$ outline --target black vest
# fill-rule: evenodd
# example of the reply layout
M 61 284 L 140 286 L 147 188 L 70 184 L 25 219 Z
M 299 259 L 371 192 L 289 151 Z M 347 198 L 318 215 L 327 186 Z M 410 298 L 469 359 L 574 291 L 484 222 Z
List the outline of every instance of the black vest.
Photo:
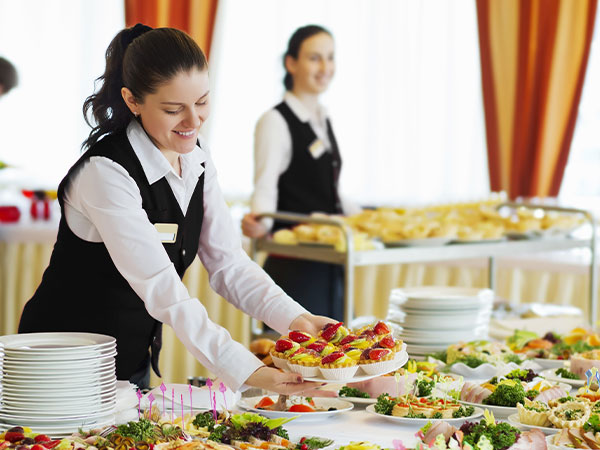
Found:
M 315 141 L 317 137 L 309 123 L 301 122 L 284 101 L 274 108 L 281 113 L 287 124 L 291 135 L 292 143 L 292 156 L 290 164 L 286 171 L 280 175 L 278 183 L 278 196 L 277 211 L 292 212 L 304 214 L 309 214 L 316 211 L 331 214 L 341 214 L 342 210 L 338 192 L 338 181 L 342 163 L 337 144 L 329 120 L 327 120 L 327 132 L 332 148 L 316 159 L 311 155 L 309 148 Z M 289 224 L 275 222 L 273 230 L 289 226 Z
M 116 268 L 104 244 L 82 240 L 71 231 L 66 222 L 63 201 L 64 191 L 75 170 L 91 157 L 96 156 L 106 157 L 121 165 L 135 181 L 140 190 L 143 207 L 151 223 L 178 223 L 176 243 L 163 244 L 180 277 L 193 261 L 198 249 L 204 210 L 203 204 L 204 174 L 200 176 L 185 216 L 182 212 L 165 177 L 150 186 L 140 163 L 124 132 L 105 137 L 82 155 L 59 184 L 58 197 L 62 212 L 57 238 L 48 267 L 44 273 L 42 281 L 34 295 L 25 306 L 19 326 L 19 333 L 64 331 L 100 333 L 116 337 L 118 354 L 116 358 L 117 378 L 127 380 L 143 366 L 148 356 L 148 349 L 152 346 L 152 366 L 158 375 L 158 353 L 160 349 L 162 324 L 149 315 L 143 302 Z

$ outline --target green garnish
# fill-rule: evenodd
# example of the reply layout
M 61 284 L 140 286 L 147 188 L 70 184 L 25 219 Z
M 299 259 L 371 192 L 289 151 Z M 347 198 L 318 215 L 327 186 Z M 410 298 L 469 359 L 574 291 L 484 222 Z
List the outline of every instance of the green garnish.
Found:
M 396 404 L 396 401 L 386 393 L 377 396 L 377 401 L 374 407 L 375 411 L 378 413 L 386 415 L 391 415 L 393 409 Z
M 303 444 L 307 446 L 309 450 L 314 450 L 326 447 L 334 443 L 334 441 L 330 439 L 315 437 L 308 437 L 310 438 L 305 438 L 302 442 L 297 444 L 296 449 L 300 450 Z
M 208 431 L 211 432 L 214 430 L 216 423 L 214 419 L 213 413 L 210 411 L 206 411 L 197 414 L 193 421 L 193 425 L 199 428 L 207 428 Z
M 343 386 L 338 392 L 338 396 L 343 397 L 367 398 L 370 398 L 369 394 L 366 393 L 360 390 L 355 388 L 351 388 L 347 386 Z
M 564 368 L 557 368 L 555 372 L 556 375 L 562 377 L 562 378 L 578 380 L 579 376 L 568 370 Z
M 115 432 L 110 435 L 116 433 L 124 437 L 130 437 L 137 441 L 151 441 L 157 437 L 157 434 L 155 426 L 151 421 L 145 418 L 141 418 L 137 421 L 131 421 L 125 424 L 118 426 Z
M 460 406 L 458 410 L 454 411 L 452 415 L 453 418 L 468 417 L 474 414 L 474 408 L 473 406 L 469 406 L 465 407 L 466 406 Z
M 503 380 L 496 388 L 492 394 L 483 400 L 483 403 L 489 405 L 516 407 L 517 403 L 524 403 L 524 399 L 526 395 L 525 391 L 521 383 L 511 380 Z M 507 383 L 507 381 L 514 381 L 511 383 Z
M 428 381 L 423 379 L 417 382 L 418 396 L 421 397 L 425 397 L 430 396 L 435 385 L 435 382 L 432 380 Z

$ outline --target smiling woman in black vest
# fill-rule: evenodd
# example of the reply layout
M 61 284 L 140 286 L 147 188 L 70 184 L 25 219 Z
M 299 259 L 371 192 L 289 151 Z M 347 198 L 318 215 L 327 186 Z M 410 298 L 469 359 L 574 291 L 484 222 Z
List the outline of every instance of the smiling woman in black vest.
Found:
M 259 119 L 255 132 L 255 188 L 251 202 L 251 212 L 244 217 L 242 228 L 245 235 L 255 238 L 264 236 L 272 226 L 269 221 L 257 221 L 255 216 L 259 213 L 279 211 L 306 214 L 317 212 L 334 215 L 358 213 L 360 208 L 339 196 L 338 187 L 341 159 L 334 133 L 327 112 L 319 102 L 319 96 L 327 89 L 335 71 L 334 42 L 331 33 L 319 25 L 307 25 L 296 30 L 291 37 L 284 58 L 286 92 L 283 101 L 267 112 Z M 310 310 L 343 321 L 343 270 L 337 265 L 285 258 L 270 254 L 263 268 L 286 293 Z M 290 225 L 274 222 L 271 232 Z
M 162 324 L 167 323 L 195 357 L 234 390 L 245 384 L 283 393 L 299 392 L 315 384 L 303 382 L 302 377 L 266 367 L 243 346 L 232 340 L 228 332 L 211 321 L 199 300 L 191 297 L 181 279 L 197 254 L 207 270 L 213 288 L 235 306 L 283 333 L 290 329 L 301 329 L 314 333 L 331 319 L 312 315 L 286 295 L 244 252 L 219 187 L 210 153 L 199 131 L 209 114 L 209 84 L 207 64 L 202 51 L 190 37 L 179 30 L 167 28 L 153 29 L 140 24 L 117 33 L 106 52 L 106 68 L 100 89 L 84 102 L 84 117 L 93 128 L 83 146 L 86 150 L 60 183 L 58 193 L 62 214 L 56 244 L 39 288 L 24 308 L 18 332 L 80 331 L 111 335 L 117 339 L 117 377 L 147 388 L 151 366 L 157 374 Z M 87 117 L 91 111 L 95 124 Z

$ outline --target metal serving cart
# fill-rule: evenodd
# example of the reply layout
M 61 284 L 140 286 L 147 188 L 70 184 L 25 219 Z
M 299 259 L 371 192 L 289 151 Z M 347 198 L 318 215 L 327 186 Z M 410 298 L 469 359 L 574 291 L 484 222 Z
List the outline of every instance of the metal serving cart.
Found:
M 358 251 L 354 249 L 353 231 L 350 227 L 338 220 L 290 213 L 267 213 L 257 216 L 261 218 L 272 218 L 283 222 L 329 225 L 341 228 L 346 242 L 346 251 L 338 251 L 331 247 L 279 244 L 268 238 L 252 239 L 251 244 L 251 258 L 256 261 L 259 252 L 264 252 L 308 260 L 342 265 L 344 269 L 344 322 L 350 324 L 354 316 L 354 267 L 376 265 L 442 261 L 485 257 L 488 258 L 488 286 L 493 290 L 496 286 L 496 258 L 528 253 L 571 249 L 576 248 L 590 248 L 589 281 L 589 322 L 594 323 L 597 317 L 597 301 L 598 279 L 596 251 L 596 222 L 593 214 L 586 210 L 524 203 L 503 203 L 498 205 L 498 209 L 502 207 L 517 208 L 522 207 L 567 213 L 582 214 L 590 224 L 591 231 L 589 237 L 583 238 L 560 236 L 547 239 L 535 239 L 503 240 L 499 242 L 487 242 L 457 243 L 435 246 L 398 247 Z M 255 321 L 252 328 L 255 334 L 261 332 Z

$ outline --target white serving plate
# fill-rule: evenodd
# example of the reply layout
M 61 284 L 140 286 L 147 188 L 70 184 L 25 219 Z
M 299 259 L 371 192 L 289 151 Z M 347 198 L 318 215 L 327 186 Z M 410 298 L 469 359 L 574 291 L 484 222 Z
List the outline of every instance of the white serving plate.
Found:
M 583 386 L 586 382 L 585 380 L 577 379 L 578 380 L 565 378 L 556 375 L 555 372 L 556 369 L 547 369 L 540 372 L 540 375 L 544 377 L 548 380 L 567 384 L 574 387 L 579 387 Z
M 17 371 L 13 371 L 0 375 L 2 383 L 16 382 L 20 384 L 25 384 L 43 386 L 53 383 L 57 383 L 65 385 L 76 382 L 86 382 L 90 384 L 104 381 L 110 378 L 116 378 L 116 369 L 111 366 L 101 371 L 81 372 L 75 370 L 65 373 L 49 374 L 41 373 L 33 374 L 28 372 L 24 373 L 20 373 Z
M 62 352 L 74 349 L 89 348 L 102 348 L 108 346 L 115 345 L 116 341 L 114 337 L 99 334 L 89 333 L 59 332 L 51 333 L 29 333 L 0 336 L 0 347 L 10 350 L 14 349 L 25 351 Z
M 506 418 L 510 415 L 517 413 L 517 407 L 507 407 L 491 405 L 487 405 L 459 400 L 460 403 L 466 405 L 473 406 L 477 408 L 483 408 L 487 409 L 494 414 L 495 418 Z
M 3 371 L 22 370 L 38 370 L 51 373 L 68 370 L 81 370 L 94 371 L 115 365 L 115 354 L 101 359 L 95 359 L 82 361 L 78 360 L 61 362 L 45 361 L 25 361 L 19 362 L 3 360 L 0 364 Z
M 73 413 L 66 413 L 63 411 L 51 413 L 48 413 L 44 411 L 26 412 L 15 412 L 7 413 L 1 410 L 0 411 L 0 421 L 17 425 L 33 423 L 38 424 L 42 423 L 55 422 L 61 423 L 76 422 L 95 419 L 114 413 L 114 405 L 110 406 L 105 406 L 92 413 L 83 413 L 79 412 Z
M 448 316 L 443 315 L 417 314 L 411 313 L 407 314 L 403 321 L 399 321 L 404 329 L 425 330 L 431 330 L 434 323 L 436 329 L 441 331 L 450 330 L 463 330 L 467 327 L 488 326 L 491 316 L 491 312 L 487 312 L 483 314 L 477 312 L 476 314 L 460 315 L 452 318 L 452 320 L 448 320 Z
M 0 408 L 0 419 L 8 423 L 12 423 L 16 425 L 28 423 L 29 419 L 41 421 L 71 419 L 82 419 L 100 417 L 114 412 L 115 401 L 111 401 L 110 403 L 88 409 L 78 408 L 67 410 L 58 406 L 55 410 L 30 409 L 26 410 L 16 409 L 9 409 L 4 407 Z
M 74 421 L 70 423 L 58 422 L 46 424 L 44 423 L 39 424 L 29 423 L 29 421 L 27 426 L 31 428 L 33 433 L 47 434 L 54 438 L 68 436 L 80 428 L 87 430 L 108 426 L 114 423 L 114 415 L 110 414 L 94 420 L 87 420 L 83 419 L 78 421 Z M 16 425 L 5 423 L 0 422 L 0 431 L 5 431 Z
M 236 405 L 245 410 L 257 413 L 269 418 L 295 418 L 294 423 L 302 422 L 317 421 L 332 417 L 352 409 L 354 405 L 351 402 L 335 398 L 319 397 L 312 397 L 316 407 L 321 408 L 336 408 L 336 411 L 319 411 L 303 413 L 297 412 L 275 411 L 253 408 L 263 397 L 256 397 L 242 398 Z M 271 396 L 272 400 L 277 402 L 277 396 Z
M 38 395 L 34 395 L 26 393 L 19 393 L 3 391 L 0 396 L 3 404 L 13 404 L 17 403 L 24 404 L 30 403 L 39 404 L 59 403 L 63 402 L 68 404 L 85 403 L 92 401 L 100 401 L 115 396 L 116 392 L 116 385 L 111 388 L 103 390 L 89 391 L 85 393 L 68 395 L 64 394 Z
M 106 379 L 92 383 L 87 382 L 83 382 L 79 384 L 66 383 L 54 384 L 41 384 L 38 382 L 31 383 L 26 381 L 22 383 L 15 383 L 11 381 L 3 380 L 3 388 L 5 392 L 14 392 L 33 396 L 44 395 L 52 396 L 65 395 L 77 395 L 84 394 L 92 390 L 102 390 L 111 388 L 116 386 L 116 379 L 113 377 L 106 377 Z
M 366 411 L 385 420 L 406 425 L 411 425 L 420 427 L 430 422 L 434 422 L 443 421 L 449 423 L 459 423 L 477 418 L 483 416 L 484 412 L 482 408 L 476 407 L 473 415 L 466 417 L 446 419 L 418 418 L 411 418 L 391 416 L 381 414 L 375 411 L 375 405 L 370 405 L 366 407 Z
M 531 425 L 523 424 L 520 422 L 518 413 L 510 415 L 507 419 L 508 423 L 524 431 L 528 431 L 530 430 L 537 429 L 541 431 L 546 435 L 556 434 L 559 430 L 557 428 L 549 427 L 543 427 Z
M 559 368 L 564 366 L 565 360 L 557 360 L 538 358 L 534 358 L 533 361 L 534 361 L 538 364 L 544 369 L 550 369 L 555 368 L 553 369 Z
M 44 375 L 48 378 L 62 378 L 72 374 L 77 374 L 80 378 L 85 377 L 89 380 L 95 380 L 111 373 L 115 371 L 115 366 L 114 361 L 105 365 L 97 367 L 82 368 L 76 367 L 67 367 L 59 369 L 46 369 L 42 372 L 39 370 L 33 370 L 30 368 L 2 368 L 3 373 L 2 377 L 3 379 L 8 376 L 20 377 L 22 376 L 35 378 Z M 45 377 L 41 377 L 42 381 Z

